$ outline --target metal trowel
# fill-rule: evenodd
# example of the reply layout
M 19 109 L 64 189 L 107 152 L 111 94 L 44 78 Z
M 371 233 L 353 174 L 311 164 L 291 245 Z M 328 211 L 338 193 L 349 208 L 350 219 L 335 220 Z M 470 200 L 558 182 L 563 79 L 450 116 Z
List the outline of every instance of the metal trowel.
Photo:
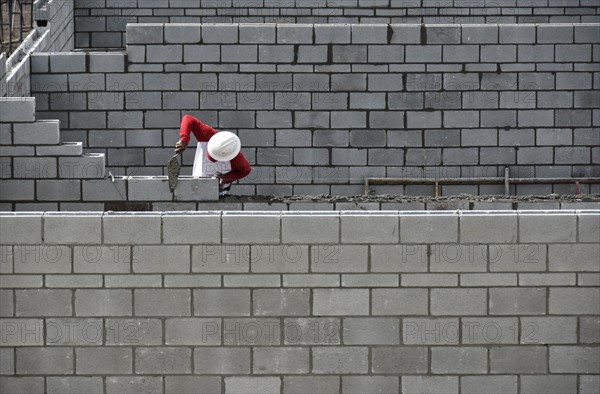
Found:
M 174 192 L 178 182 L 178 177 L 180 172 L 181 164 L 179 159 L 180 153 L 176 153 L 171 159 L 170 158 L 167 164 L 168 178 L 169 187 L 171 192 Z

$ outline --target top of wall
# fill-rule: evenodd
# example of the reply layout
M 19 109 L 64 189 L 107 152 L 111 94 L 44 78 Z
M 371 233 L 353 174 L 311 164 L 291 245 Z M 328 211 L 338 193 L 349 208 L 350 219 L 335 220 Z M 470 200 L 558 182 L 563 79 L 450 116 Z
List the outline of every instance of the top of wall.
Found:
M 434 0 L 237 0 L 157 0 L 150 2 L 142 0 L 95 0 L 77 2 L 75 11 L 76 37 L 76 48 L 112 48 L 125 46 L 125 27 L 127 23 L 341 23 L 371 24 L 376 23 L 449 24 L 464 23 L 477 24 L 500 23 L 600 23 L 600 4 L 594 0 L 451 0 L 444 1 Z

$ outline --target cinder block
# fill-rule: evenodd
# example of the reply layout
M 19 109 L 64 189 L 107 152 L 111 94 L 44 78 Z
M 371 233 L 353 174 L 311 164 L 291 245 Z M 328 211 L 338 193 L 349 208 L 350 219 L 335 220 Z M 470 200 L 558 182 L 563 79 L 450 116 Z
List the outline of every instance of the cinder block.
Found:
M 49 243 L 68 244 L 74 243 L 99 244 L 101 241 L 101 215 L 69 215 L 59 214 L 61 215 L 46 214 L 44 217 L 44 241 Z
M 339 374 L 368 373 L 368 347 L 314 347 L 312 354 L 313 358 L 312 363 L 312 369 L 313 373 L 322 374 Z
M 517 376 L 461 376 L 460 378 L 461 390 L 466 394 L 490 394 L 502 392 L 508 394 L 517 394 Z
M 310 314 L 310 292 L 306 289 L 272 289 L 267 290 L 253 290 L 253 315 L 258 316 L 301 316 Z
M 41 275 L 3 275 L 0 279 L 0 288 L 38 288 L 42 287 L 43 281 Z
M 71 250 L 68 246 L 52 244 L 46 245 L 32 245 L 30 246 L 21 244 L 13 246 L 11 261 L 14 255 L 14 273 L 26 273 L 30 274 L 39 273 L 67 273 L 71 272 Z
M 281 218 L 282 243 L 316 243 L 320 244 L 331 243 L 339 243 L 339 215 L 333 212 L 308 215 L 290 212 L 283 212 Z
M 28 290 L 16 290 L 15 294 L 16 299 L 15 310 L 15 316 L 72 316 L 72 309 L 71 304 L 72 294 L 70 290 L 26 289 Z
M 157 319 L 138 319 L 130 318 L 112 319 L 106 318 L 105 325 L 106 345 L 146 346 L 159 345 L 163 344 L 163 324 L 161 320 Z M 128 332 L 126 328 L 134 325 L 136 328 L 135 333 Z
M 157 387 L 161 387 L 163 383 L 163 377 L 145 376 L 128 376 L 120 376 L 106 377 L 106 392 L 112 394 L 116 394 L 128 391 L 136 393 L 143 393 L 150 392 Z
M 600 217 L 596 214 L 589 214 L 581 213 L 578 215 L 579 237 L 579 242 L 597 242 L 598 239 L 600 239 Z
M 489 246 L 489 265 L 490 271 L 495 272 L 499 271 L 506 272 L 517 272 L 542 271 L 546 271 L 546 246 L 538 244 L 513 244 L 505 245 L 499 244 Z
M 167 319 L 165 322 L 165 344 L 177 346 L 181 345 L 194 346 L 199 346 L 221 345 L 221 340 L 220 336 L 214 335 L 208 335 L 204 333 L 209 329 L 220 330 L 220 319 L 215 319 L 184 318 L 182 319 Z
M 276 41 L 276 24 L 239 24 L 239 35 L 240 43 L 267 44 L 274 44 Z
M 190 272 L 191 251 L 189 246 L 170 246 L 163 245 L 159 246 L 134 246 L 134 254 L 132 267 L 134 273 L 165 273 Z
M 82 391 L 92 394 L 98 394 L 103 393 L 103 383 L 101 377 L 49 377 L 47 380 L 47 393 L 56 393 L 75 394 Z
M 351 25 L 347 24 L 314 24 L 315 40 L 315 44 L 349 44 L 351 41 Z
M 201 24 L 191 24 L 189 23 L 185 24 L 169 23 L 164 25 L 164 35 L 165 43 L 170 44 L 196 44 L 200 43 L 201 35 Z
M 400 323 L 399 319 L 393 318 L 349 318 L 344 320 L 343 335 L 345 344 L 350 345 L 373 345 L 388 344 L 392 345 L 400 343 Z
M 79 273 L 127 273 L 131 272 L 131 246 L 75 246 L 73 254 L 74 258 L 73 262 L 74 272 Z M 138 247 L 134 246 L 136 252 Z
M 541 215 L 519 214 L 519 238 L 521 242 L 545 242 L 549 243 L 564 242 L 575 242 L 577 234 L 577 218 L 575 214 L 559 215 Z
M 18 393 L 39 394 L 45 393 L 45 383 L 43 377 L 17 377 L 3 376 L 2 380 L 2 387 L 3 391 L 10 392 Z
M 44 346 L 44 324 L 42 319 L 3 319 L 3 337 L 0 342 L 2 347 L 9 346 L 23 347 L 30 346 Z M 3 296 L 10 296 L 12 300 L 12 292 L 8 292 L 4 289 L 1 294 Z M 8 316 L 12 315 L 12 309 L 8 314 L 3 308 L 2 312 L 2 316 Z
M 503 347 L 492 347 L 490 350 L 490 369 L 491 373 L 502 373 L 506 374 L 523 373 L 532 374 L 547 373 L 547 348 L 540 346 L 530 346 L 526 347 L 520 346 L 505 346 Z
M 168 212 L 162 217 L 163 235 L 163 242 L 170 244 L 209 244 L 220 243 L 220 234 L 221 220 L 220 213 L 216 213 L 204 212 L 200 213 Z
M 395 44 L 421 44 L 421 33 L 422 29 L 421 25 L 415 24 L 390 24 L 393 33 L 391 38 L 390 43 Z
M 277 43 L 282 44 L 313 44 L 313 25 L 291 24 L 277 24 Z
M 221 24 L 215 23 L 217 24 L 202 24 L 202 41 L 204 44 L 209 43 L 220 43 L 218 44 L 237 43 L 238 41 L 238 25 Z
M 406 56 L 406 63 L 438 63 L 442 61 L 442 45 L 407 45 L 405 49 Z
M 425 25 L 426 32 L 427 44 L 460 44 L 461 40 L 461 26 L 445 25 Z
M 371 245 L 371 272 L 426 272 L 428 264 L 427 245 Z
M 249 290 L 235 289 L 211 289 L 209 290 L 194 290 L 194 315 L 199 316 L 249 316 L 251 307 L 251 299 Z
M 287 345 L 326 345 L 341 344 L 340 335 L 341 327 L 340 320 L 336 318 L 291 318 L 284 320 L 284 343 Z M 326 333 L 325 335 L 314 335 L 315 331 Z
M 194 374 L 216 374 L 220 375 L 233 374 L 251 374 L 251 357 L 250 348 L 235 348 L 201 347 L 194 350 Z
M 460 216 L 460 236 L 461 242 L 474 243 L 513 243 L 517 241 L 517 218 L 516 214 L 484 214 L 476 212 L 463 212 Z
M 598 347 L 566 346 L 550 346 L 549 357 L 549 367 L 551 373 L 595 373 L 600 365 L 600 355 Z
M 191 316 L 191 290 L 156 289 L 148 290 L 139 289 L 134 292 L 135 314 L 138 316 Z
M 427 347 L 379 347 L 372 350 L 372 372 L 377 373 L 383 373 L 422 374 L 427 372 L 428 358 Z
M 33 123 L 15 123 L 13 126 L 13 138 L 14 144 L 30 145 L 33 144 L 59 144 L 60 122 L 57 120 L 39 120 Z
M 125 290 L 77 290 L 75 293 L 75 314 L 78 316 L 124 316 L 131 315 L 132 310 L 131 303 L 131 291 Z
M 535 314 L 546 314 L 546 290 L 543 288 L 508 288 L 496 289 L 494 288 L 489 290 L 490 302 L 490 314 L 496 315 L 497 314 L 507 315 L 522 314 L 528 315 Z
M 600 271 L 600 265 L 597 258 L 600 254 L 600 244 L 553 244 L 549 245 L 548 255 L 549 269 L 551 272 L 562 271 Z
M 559 314 L 563 315 L 580 314 L 599 314 L 600 308 L 600 289 L 596 288 L 551 288 L 549 296 L 549 314 Z
M 491 44 L 498 43 L 498 25 L 481 25 L 462 25 L 462 44 Z
M 311 266 L 312 272 L 367 272 L 368 266 L 368 249 L 366 245 L 331 245 L 319 245 L 311 246 Z
M 164 41 L 164 24 L 160 23 L 143 23 L 139 24 L 127 24 L 126 31 L 126 35 L 127 45 L 134 44 L 162 44 Z
M 353 394 L 362 394 L 368 392 L 391 393 L 400 392 L 399 381 L 398 377 L 394 376 L 344 376 L 342 379 L 342 388 L 344 393 Z
M 50 54 L 50 69 L 51 73 L 69 73 L 86 72 L 86 54 L 81 52 L 56 52 Z
M 50 374 L 59 375 L 74 374 L 74 369 L 73 348 L 67 347 L 40 347 L 36 348 L 16 348 L 16 373 L 20 375 L 33 375 Z
M 426 315 L 428 312 L 428 289 L 374 289 L 372 292 L 372 315 Z
M 482 345 L 497 344 L 519 344 L 519 322 L 517 318 L 508 317 L 504 318 L 500 317 L 496 317 L 490 318 L 483 317 L 479 318 L 462 318 L 462 343 L 467 344 L 478 344 Z
M 150 348 L 135 348 L 135 372 L 139 374 L 191 374 L 191 368 L 192 354 L 190 348 L 182 347 L 154 347 Z
M 513 24 L 509 25 L 508 24 L 499 26 L 499 43 L 516 43 L 520 44 L 527 43 L 535 43 L 535 25 L 524 24 L 514 25 Z
M 431 368 L 433 373 L 446 374 L 483 374 L 487 373 L 487 357 L 488 353 L 486 348 L 470 347 L 437 347 L 432 349 L 431 358 Z
M 121 53 L 90 53 L 89 56 L 90 72 L 95 72 L 104 73 L 125 72 L 125 54 Z
M 454 213 L 450 212 L 438 215 L 400 215 L 400 238 L 402 243 L 439 243 L 456 242 L 458 239 L 458 216 Z
M 405 393 L 419 393 L 418 392 L 434 394 L 455 394 L 459 392 L 458 385 L 459 384 L 458 377 L 452 376 L 407 376 L 402 379 L 402 392 Z
M 358 24 L 354 24 L 352 27 L 352 44 L 388 44 L 388 25 L 380 24 L 368 24 L 362 25 Z
M 485 315 L 487 312 L 487 289 L 431 289 L 430 312 L 433 315 Z
M 161 240 L 161 219 L 160 215 L 154 214 L 128 214 L 124 215 L 116 214 L 103 215 L 103 220 L 104 242 L 108 244 L 158 244 Z
M 106 348 L 76 348 L 76 354 L 77 374 L 100 375 L 131 373 L 133 372 L 133 365 L 132 350 L 128 348 L 108 347 Z
M 0 232 L 2 235 L 0 243 L 3 244 L 41 244 L 42 240 L 42 216 L 33 214 L 14 214 L 4 212 L 0 217 Z
M 280 221 L 279 214 L 272 214 L 266 213 L 258 214 L 254 213 L 250 214 L 237 213 L 233 212 L 224 212 L 222 219 L 222 223 L 223 243 L 278 243 L 280 240 Z M 262 230 L 259 232 L 255 231 L 258 227 Z
M 0 100 L 0 113 L 2 118 L 2 122 L 35 122 L 35 97 L 2 97 Z
M 309 349 L 297 347 L 281 347 L 279 348 L 256 348 L 253 353 L 253 364 L 254 368 L 253 373 L 258 374 L 305 374 L 309 372 Z
M 276 393 L 281 391 L 281 379 L 278 377 L 225 377 L 224 379 L 226 392 L 231 394 L 270 393 Z
M 577 324 L 576 317 L 527 317 L 521 319 L 521 343 L 528 344 L 568 344 L 577 342 Z
M 369 311 L 369 289 L 315 289 L 313 292 L 313 314 L 320 316 L 355 315 L 368 315 Z

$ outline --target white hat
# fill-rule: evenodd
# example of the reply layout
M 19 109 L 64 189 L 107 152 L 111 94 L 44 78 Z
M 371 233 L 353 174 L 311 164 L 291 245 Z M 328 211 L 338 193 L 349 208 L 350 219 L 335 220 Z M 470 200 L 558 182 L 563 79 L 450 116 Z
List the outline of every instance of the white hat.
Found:
M 207 149 L 210 156 L 217 161 L 229 161 L 237 156 L 241 149 L 241 143 L 239 138 L 231 132 L 227 131 L 221 131 L 212 136 L 208 142 Z

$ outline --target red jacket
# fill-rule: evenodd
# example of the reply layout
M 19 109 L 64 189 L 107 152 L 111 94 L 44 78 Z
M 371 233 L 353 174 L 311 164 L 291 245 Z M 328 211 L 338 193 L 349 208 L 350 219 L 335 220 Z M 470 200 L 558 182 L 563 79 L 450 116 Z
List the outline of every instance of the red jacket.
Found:
M 210 126 L 201 122 L 201 121 L 190 115 L 185 115 L 182 120 L 180 128 L 180 139 L 188 145 L 190 141 L 190 132 L 194 132 L 193 133 L 199 142 L 209 142 L 209 139 L 218 132 Z M 251 171 L 251 166 L 241 151 L 239 154 L 230 161 L 231 167 L 231 172 L 224 174 L 223 178 L 225 182 L 230 183 L 236 180 L 246 177 Z M 209 156 L 210 161 L 216 162 L 216 160 Z

